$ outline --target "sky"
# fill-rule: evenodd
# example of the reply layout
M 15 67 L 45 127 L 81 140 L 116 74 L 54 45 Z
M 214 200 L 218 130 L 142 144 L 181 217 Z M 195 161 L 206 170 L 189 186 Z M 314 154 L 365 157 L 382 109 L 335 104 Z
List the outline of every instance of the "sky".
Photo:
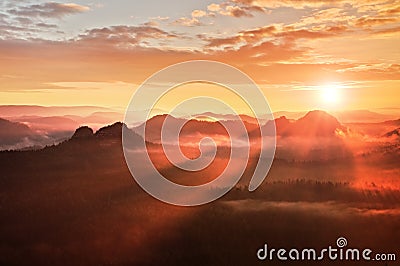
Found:
M 124 110 L 136 88 L 155 72 L 172 64 L 196 59 L 213 60 L 229 64 L 244 72 L 254 80 L 265 94 L 273 111 L 293 111 L 317 109 L 338 110 L 392 108 L 400 107 L 400 1 L 370 0 L 366 1 L 290 0 L 269 1 L 263 0 L 187 1 L 129 1 L 125 0 L 107 1 L 33 1 L 29 0 L 15 1 L 2 0 L 0 6 L 0 105 L 80 106 L 85 105 L 107 107 Z M 182 89 L 182 98 L 200 94 L 208 89 Z

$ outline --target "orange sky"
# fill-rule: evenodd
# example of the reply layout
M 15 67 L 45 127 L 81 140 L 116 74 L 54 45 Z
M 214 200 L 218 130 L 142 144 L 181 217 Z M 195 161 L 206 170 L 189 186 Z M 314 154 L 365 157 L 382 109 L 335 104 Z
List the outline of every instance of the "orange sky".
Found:
M 26 104 L 54 106 L 95 105 L 124 110 L 132 93 L 151 74 L 171 64 L 194 59 L 216 60 L 235 66 L 253 78 L 266 95 L 273 111 L 286 110 L 335 109 L 371 109 L 389 107 L 399 107 L 400 91 L 400 3 L 396 1 L 370 0 L 366 1 L 292 1 L 288 0 L 272 1 L 259 0 L 195 1 L 156 1 L 152 0 L 147 3 L 129 2 L 120 0 L 103 3 L 82 0 L 72 3 L 37 1 L 3 1 L 0 19 L 0 105 Z M 336 90 L 335 99 L 329 99 L 326 94 L 330 90 Z M 190 97 L 191 93 L 181 95 Z

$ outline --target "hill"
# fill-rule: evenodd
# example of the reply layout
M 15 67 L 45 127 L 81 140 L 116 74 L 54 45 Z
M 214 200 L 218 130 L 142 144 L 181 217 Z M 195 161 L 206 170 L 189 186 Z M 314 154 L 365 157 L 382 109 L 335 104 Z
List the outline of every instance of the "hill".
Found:
M 0 118 L 0 136 L 1 144 L 4 145 L 13 145 L 23 141 L 23 139 L 32 136 L 36 134 L 27 126 L 21 123 L 8 121 L 8 120 Z

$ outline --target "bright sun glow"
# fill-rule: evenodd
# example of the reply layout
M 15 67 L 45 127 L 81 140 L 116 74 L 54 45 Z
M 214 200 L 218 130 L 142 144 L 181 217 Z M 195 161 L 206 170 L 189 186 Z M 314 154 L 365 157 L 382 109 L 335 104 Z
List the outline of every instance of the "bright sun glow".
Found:
M 338 85 L 331 84 L 329 85 L 322 86 L 320 90 L 322 99 L 325 103 L 334 104 L 339 103 L 341 99 L 340 98 L 341 94 L 340 96 L 341 87 Z

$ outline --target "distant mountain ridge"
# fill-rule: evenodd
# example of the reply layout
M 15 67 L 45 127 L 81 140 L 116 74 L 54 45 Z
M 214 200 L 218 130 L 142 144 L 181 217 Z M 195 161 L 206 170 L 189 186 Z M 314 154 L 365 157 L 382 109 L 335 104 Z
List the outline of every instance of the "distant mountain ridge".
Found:
M 126 125 L 121 122 L 116 122 L 114 124 L 102 127 L 98 131 L 94 132 L 90 127 L 86 126 L 82 126 L 75 130 L 74 134 L 72 135 L 71 139 L 84 139 L 93 137 L 104 138 L 114 139 L 118 139 L 122 138 L 122 127 Z
M 350 111 L 333 112 L 332 114 L 342 123 L 374 123 L 381 122 L 394 119 L 398 117 L 395 115 L 382 114 L 380 113 L 374 112 L 367 110 L 348 110 Z
M 54 144 L 66 139 L 86 139 L 94 137 L 98 139 L 121 139 L 122 133 L 122 128 L 127 126 L 119 121 L 109 126 L 101 127 L 95 132 L 89 124 L 79 128 L 75 131 L 67 132 L 63 131 L 57 134 L 37 134 L 41 132 L 25 124 L 1 119 L 0 122 L 0 149 L 20 149 L 32 146 L 41 147 Z M 340 133 L 346 134 L 348 131 L 347 127 L 340 123 L 338 119 L 324 111 L 315 110 L 307 113 L 303 116 L 296 120 L 288 118 L 284 116 L 274 119 L 274 123 L 270 120 L 261 125 L 265 132 L 274 132 L 271 127 L 276 126 L 276 135 L 283 138 L 295 137 L 304 138 L 329 138 L 337 136 Z M 219 135 L 226 136 L 227 132 L 223 126 L 218 121 L 207 120 L 203 120 L 201 115 L 199 119 L 188 119 L 177 117 L 170 117 L 172 124 L 179 125 L 184 124 L 180 136 L 196 139 L 205 135 Z M 135 140 L 141 140 L 139 134 L 146 124 L 146 141 L 156 143 L 160 142 L 161 133 L 161 128 L 165 120 L 168 115 L 157 115 L 151 118 L 147 122 L 134 127 L 131 130 Z M 260 132 L 254 118 L 242 115 L 241 118 L 250 138 L 259 138 Z M 385 137 L 399 134 L 398 127 L 400 120 L 392 120 L 379 123 L 380 126 L 387 128 L 385 135 L 379 134 L 378 137 Z M 69 123 L 69 118 L 63 117 L 44 118 L 36 117 L 27 117 L 33 121 L 38 121 L 51 127 L 53 121 L 59 121 L 59 118 L 64 119 Z M 241 127 L 241 121 L 233 120 L 223 120 L 229 127 L 234 129 Z M 234 119 L 236 116 L 220 115 L 219 118 L 229 118 Z M 212 117 L 213 113 L 203 113 L 202 115 L 206 117 Z M 241 136 L 235 136 L 235 129 L 233 137 L 243 137 Z
M 18 122 L 12 122 L 5 119 L 0 118 L 0 138 L 3 140 L 12 141 L 15 139 L 22 137 L 27 137 L 35 134 L 34 133 L 28 126 Z
M 122 142 L 122 133 L 125 128 L 125 132 L 128 136 L 126 144 L 136 146 L 139 142 L 143 142 L 143 139 L 138 135 L 127 127 L 124 123 L 120 122 L 115 123 L 101 128 L 95 132 L 90 127 L 86 126 L 79 127 L 72 136 L 69 141 L 82 141 L 93 140 L 106 141 L 104 142 L 110 141 L 114 143 L 118 142 Z
M 333 116 L 323 111 L 311 111 L 301 118 L 297 120 L 290 120 L 283 116 L 274 120 L 274 124 L 272 121 L 267 121 L 263 126 L 262 124 L 263 131 L 270 135 L 275 130 L 272 128 L 275 124 L 276 130 L 276 135 L 284 137 L 291 137 L 295 136 L 302 137 L 334 137 L 338 131 L 345 132 L 347 129 Z M 185 126 L 182 129 L 181 135 L 188 136 L 196 134 L 211 135 L 226 135 L 227 133 L 223 126 L 217 121 L 215 122 L 211 121 L 187 120 L 180 118 L 170 117 L 172 124 L 177 126 L 182 123 L 186 122 Z M 145 123 L 133 129 L 136 133 L 143 131 L 143 127 L 146 126 L 146 139 L 152 141 L 160 142 L 161 130 L 167 115 L 159 115 L 150 119 Z M 257 125 L 243 120 L 243 122 L 249 134 L 249 136 L 255 138 L 260 136 L 260 131 Z M 230 128 L 239 128 L 242 122 L 231 120 L 223 123 L 229 123 Z
M 95 112 L 109 112 L 111 109 L 103 107 L 91 106 L 49 106 L 27 105 L 0 105 L 0 113 L 2 117 L 21 116 L 62 116 L 67 114 L 76 115 L 89 115 Z
M 395 136 L 400 137 L 400 127 L 396 129 L 385 134 L 384 135 L 383 137 L 385 137 L 389 138 Z
M 299 119 L 293 123 L 293 128 L 289 131 L 285 133 L 291 135 L 312 136 L 334 136 L 338 130 L 342 131 L 346 131 L 346 128 L 333 116 L 323 111 L 312 111 L 308 113 L 303 117 Z
M 0 150 L 14 149 L 18 149 L 23 148 L 30 146 L 34 146 L 43 141 L 44 141 L 44 136 L 41 136 L 34 131 L 26 125 L 18 122 L 14 122 L 4 119 L 0 118 Z

